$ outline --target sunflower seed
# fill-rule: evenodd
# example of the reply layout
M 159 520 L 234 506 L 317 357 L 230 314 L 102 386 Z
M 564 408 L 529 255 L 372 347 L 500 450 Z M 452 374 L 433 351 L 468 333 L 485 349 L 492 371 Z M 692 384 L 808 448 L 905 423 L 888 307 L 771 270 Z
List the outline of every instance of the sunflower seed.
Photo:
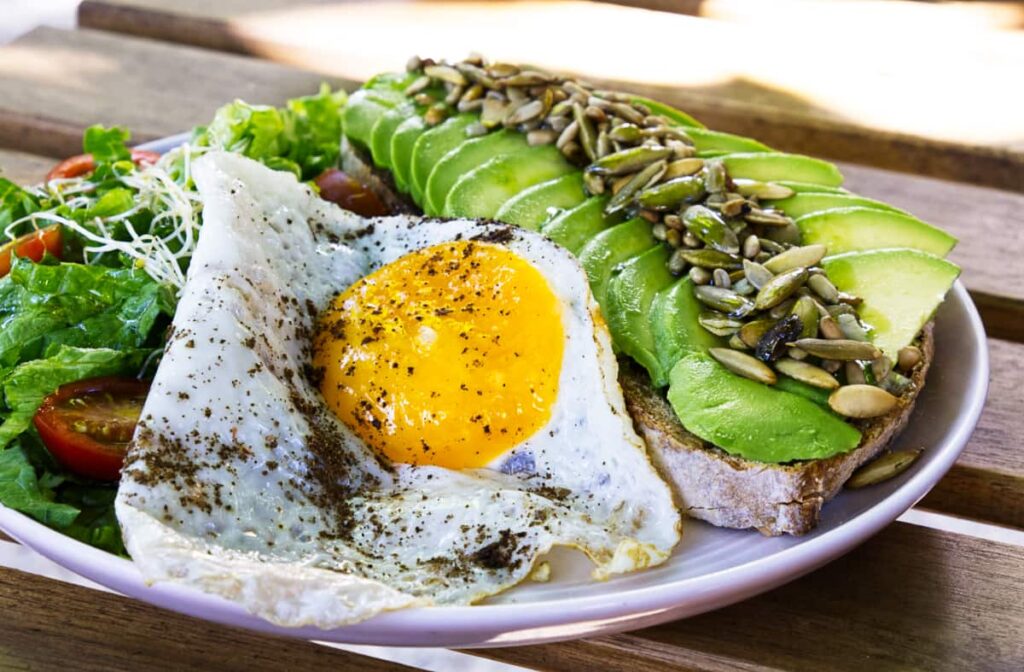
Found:
M 748 235 L 743 243 L 742 252 L 744 257 L 748 259 L 753 259 L 762 250 L 758 239 L 756 235 Z
M 560 134 L 556 142 L 556 147 L 560 150 L 564 150 L 564 147 L 575 140 L 579 130 L 579 125 L 576 121 L 572 121 Z
M 851 478 L 846 482 L 845 487 L 855 489 L 877 484 L 888 480 L 906 471 L 917 459 L 923 451 L 922 449 L 886 453 L 855 471 Z
M 428 106 L 433 105 L 436 101 L 435 97 L 427 93 L 420 93 L 413 96 L 414 102 L 418 105 L 424 106 Z
M 765 229 L 765 237 L 779 243 L 795 246 L 801 242 L 801 232 L 798 226 L 794 222 L 790 221 L 784 225 L 778 226 L 770 226 Z
M 923 357 L 920 349 L 912 345 L 901 348 L 898 352 L 898 366 L 900 370 L 907 372 L 911 371 L 916 367 Z
M 808 286 L 823 299 L 829 303 L 836 303 L 840 294 L 837 289 L 829 280 L 825 275 L 817 273 L 808 278 Z
M 666 241 L 674 248 L 680 247 L 682 237 L 679 231 L 675 229 L 668 229 L 666 233 Z
M 790 358 L 797 360 L 802 360 L 806 359 L 809 355 L 804 351 L 800 349 L 795 347 L 790 347 L 787 352 Z
M 674 138 L 668 140 L 665 145 L 672 150 L 672 158 L 676 160 L 680 160 L 694 157 L 696 153 L 696 149 L 694 147 L 679 139 Z
M 842 339 L 830 340 L 829 339 L 797 339 L 790 344 L 800 348 L 812 355 L 826 359 L 834 359 L 846 361 L 861 360 L 873 360 L 882 355 L 880 350 L 872 344 L 854 340 Z
M 663 221 L 665 225 L 673 229 L 680 230 L 683 228 L 683 225 L 681 217 L 675 214 L 668 214 L 664 216 Z
M 745 350 L 749 349 L 745 342 L 735 333 L 730 336 L 728 343 L 729 347 L 736 350 Z
M 773 319 L 778 320 L 790 314 L 790 313 L 795 302 L 795 298 L 791 298 L 768 310 L 768 316 Z
M 696 287 L 697 286 L 707 285 L 711 280 L 711 273 L 704 268 L 693 266 L 688 270 L 688 276 Z M 681 254 L 684 250 L 677 250 L 675 254 Z M 685 263 L 685 258 L 682 259 Z
M 839 369 L 843 367 L 843 363 L 836 360 L 832 360 L 826 359 L 821 361 L 821 368 L 822 368 L 830 373 L 834 374 L 839 371 Z
M 553 80 L 551 76 L 541 72 L 535 71 L 522 71 L 517 74 L 511 75 L 502 79 L 502 83 L 508 87 L 526 87 L 549 83 Z
M 518 66 L 506 63 L 495 63 L 490 65 L 486 68 L 486 72 L 491 76 L 497 78 L 505 78 L 519 73 L 520 69 Z
M 456 107 L 459 112 L 464 113 L 470 112 L 482 109 L 485 100 L 481 98 L 469 100 L 464 99 L 459 101 Z
M 879 383 L 887 378 L 892 369 L 893 363 L 887 356 L 884 355 L 871 361 L 870 367 L 875 380 L 875 381 Z
M 509 111 L 509 104 L 491 97 L 486 97 L 482 105 L 480 121 L 486 128 L 494 128 L 503 122 Z
M 598 132 L 597 143 L 597 154 L 599 158 L 606 156 L 614 151 L 613 145 L 608 136 L 607 131 L 602 130 Z
M 836 319 L 841 315 L 845 314 L 854 315 L 856 314 L 855 310 L 850 305 L 841 303 L 840 304 L 830 305 L 826 307 L 831 316 Z
M 794 247 L 783 252 L 764 263 L 765 268 L 772 272 L 777 274 L 794 268 L 801 267 L 805 269 L 818 263 L 824 256 L 827 250 L 826 245 L 817 244 L 800 247 Z
M 716 160 L 706 162 L 704 167 L 705 183 L 707 191 L 711 193 L 717 193 L 723 191 L 725 188 L 727 177 L 724 166 L 721 161 Z
M 732 281 L 732 290 L 743 296 L 749 296 L 755 294 L 757 290 L 749 282 L 745 277 L 741 277 L 740 279 Z
M 861 384 L 849 384 L 838 388 L 829 396 L 828 405 L 837 413 L 843 416 L 862 419 L 877 417 L 886 414 L 896 407 L 898 400 L 895 396 L 878 387 Z
M 411 97 L 427 89 L 432 84 L 432 79 L 428 76 L 424 75 L 413 81 L 403 92 L 404 96 Z
M 449 110 L 449 108 L 442 103 L 439 103 L 432 106 L 424 113 L 423 120 L 429 126 L 435 126 L 439 124 L 447 118 Z
M 484 125 L 478 122 L 474 122 L 465 128 L 465 133 L 467 137 L 478 137 L 488 134 L 488 129 Z
M 859 362 L 853 361 L 846 361 L 844 364 L 844 370 L 847 384 L 866 384 L 867 382 L 866 376 L 863 368 Z
M 773 227 L 782 227 L 791 224 L 792 220 L 784 215 L 772 211 L 755 208 L 751 208 L 750 211 L 744 214 L 744 218 L 747 222 Z
M 734 373 L 752 380 L 770 385 L 774 385 L 777 381 L 776 375 L 767 365 L 755 358 L 740 351 L 727 348 L 711 348 L 708 353 L 726 368 Z
M 792 295 L 807 280 L 807 272 L 805 268 L 798 267 L 779 274 L 774 277 L 761 287 L 755 299 L 755 307 L 759 310 L 767 310 L 780 304 Z
M 632 144 L 639 143 L 642 139 L 642 135 L 638 126 L 630 123 L 624 123 L 612 128 L 609 132 L 609 136 L 612 140 Z
M 531 121 L 544 115 L 544 103 L 540 100 L 531 100 L 524 103 L 518 107 L 503 120 L 506 127 L 510 127 Z
M 820 318 L 819 323 L 819 332 L 827 339 L 835 340 L 846 338 L 834 319 L 829 315 L 825 315 Z
M 728 217 L 734 217 L 742 213 L 747 204 L 746 200 L 741 197 L 737 198 L 730 198 L 722 204 L 720 210 L 722 214 Z
M 671 273 L 676 276 L 680 276 L 686 270 L 687 262 L 680 255 L 678 250 L 676 250 L 669 259 L 668 268 Z
M 424 74 L 429 77 L 451 83 L 455 85 L 462 86 L 466 85 L 468 82 L 464 74 L 455 68 L 447 65 L 429 65 L 424 68 Z
M 733 180 L 738 192 L 745 196 L 753 196 L 760 199 L 769 200 L 786 198 L 794 194 L 793 190 L 785 186 L 770 182 L 762 182 L 754 180 L 737 178 Z
M 573 106 L 573 116 L 579 128 L 579 142 L 588 158 L 592 163 L 598 160 L 596 141 L 596 133 L 592 121 L 586 116 L 583 106 L 576 102 Z
M 551 144 L 557 139 L 557 135 L 553 130 L 540 128 L 530 131 L 527 135 L 528 144 L 532 146 Z M 602 187 L 603 185 L 603 181 L 601 181 Z
M 584 172 L 583 175 L 583 179 L 584 185 L 588 193 L 592 195 L 599 195 L 604 193 L 605 189 L 605 184 L 602 178 L 594 173 Z
M 444 101 L 447 105 L 454 106 L 459 102 L 463 95 L 465 88 L 460 86 L 453 86 L 445 98 Z
M 703 303 L 732 317 L 742 317 L 752 312 L 754 305 L 750 300 L 729 289 L 706 285 L 701 285 L 694 288 L 695 297 Z
M 573 122 L 568 117 L 560 116 L 549 116 L 547 119 L 547 123 L 550 128 L 558 133 L 560 133 Z
M 815 387 L 826 389 L 835 389 L 839 387 L 839 382 L 828 372 L 821 368 L 802 361 L 783 357 L 774 363 L 776 370 L 799 381 Z
M 632 173 L 643 168 L 656 161 L 666 159 L 672 151 L 664 147 L 655 147 L 639 146 L 613 153 L 594 162 L 588 169 L 601 174 L 612 175 L 622 175 Z
M 696 176 L 689 176 L 663 182 L 643 191 L 638 197 L 638 203 L 643 207 L 661 211 L 673 209 L 684 203 L 691 203 L 700 199 L 705 194 L 702 180 Z
M 415 56 L 410 57 L 406 64 L 406 71 L 410 73 L 418 71 L 422 68 L 423 64 L 423 60 L 419 57 L 414 55 Z
M 730 317 L 723 313 L 716 311 L 702 311 L 698 317 L 698 321 L 703 328 L 712 333 L 718 336 L 730 336 L 736 332 L 743 324 L 741 321 Z
M 723 268 L 718 268 L 713 270 L 712 276 L 715 287 L 721 287 L 726 289 L 730 289 L 732 285 L 729 275 Z

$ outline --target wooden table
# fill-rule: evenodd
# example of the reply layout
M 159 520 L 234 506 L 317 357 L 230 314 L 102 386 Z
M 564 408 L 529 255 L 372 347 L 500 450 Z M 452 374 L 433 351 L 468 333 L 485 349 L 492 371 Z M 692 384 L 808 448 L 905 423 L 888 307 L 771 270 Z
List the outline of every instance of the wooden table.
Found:
M 713 128 L 751 134 L 781 148 L 838 159 L 852 189 L 902 206 L 956 234 L 962 241 L 953 256 L 989 330 L 992 377 L 989 401 L 973 438 L 956 465 L 918 508 L 846 557 L 792 584 L 718 612 L 637 632 L 560 644 L 473 652 L 477 655 L 536 670 L 707 670 L 1024 669 L 1024 346 L 1024 115 L 1020 115 L 1020 64 L 1024 62 L 1024 3 L 890 3 L 881 17 L 877 4 L 845 0 L 816 6 L 804 0 L 780 0 L 768 11 L 756 0 L 621 3 L 674 10 L 679 13 L 575 2 L 285 2 L 281 0 L 83 0 L 77 32 L 40 28 L 0 50 L 0 168 L 14 181 L 38 181 L 55 158 L 78 151 L 82 129 L 95 122 L 127 125 L 141 142 L 207 122 L 215 108 L 234 97 L 270 104 L 313 90 L 321 80 L 345 87 L 376 71 L 401 67 L 408 53 L 459 57 L 474 49 L 617 82 L 644 79 L 633 88 L 688 109 Z M 172 614 L 112 594 L 37 575 L 31 563 L 0 568 L 0 669 L 297 669 L 329 666 L 337 670 L 404 669 L 399 664 L 312 643 L 268 638 Z M 873 18 L 879 22 L 872 36 L 837 28 Z M 635 36 L 610 51 L 607 35 Z M 23 550 L 10 542 L 0 542 L 3 558 Z M 794 25 L 804 29 L 802 40 L 786 39 Z M 446 669 L 463 659 L 446 658 L 434 668 Z

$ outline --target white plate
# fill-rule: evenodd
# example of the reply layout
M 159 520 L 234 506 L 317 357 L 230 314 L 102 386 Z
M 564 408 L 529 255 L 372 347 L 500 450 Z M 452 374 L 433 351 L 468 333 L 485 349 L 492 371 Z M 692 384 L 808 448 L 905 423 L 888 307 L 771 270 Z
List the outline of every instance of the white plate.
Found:
M 983 408 L 988 382 L 988 359 L 984 331 L 977 312 L 962 284 L 957 282 L 936 316 L 936 358 L 908 427 L 894 442 L 895 449 L 925 447 L 926 451 L 913 467 L 898 478 L 864 490 L 844 492 L 825 507 L 818 529 L 804 537 L 766 538 L 755 532 L 726 530 L 687 520 L 682 541 L 670 561 L 653 569 L 599 583 L 588 580 L 589 562 L 571 552 L 554 553 L 551 583 L 523 585 L 477 606 L 420 608 L 387 613 L 356 625 L 327 631 L 312 628 L 292 629 L 277 627 L 250 614 L 234 603 L 191 589 L 169 584 L 145 585 L 132 563 L 68 538 L 12 510 L 0 507 L 0 529 L 66 568 L 121 593 L 172 610 L 226 624 L 277 634 L 356 644 L 463 647 L 507 646 L 582 637 L 643 627 L 716 609 L 763 592 L 803 575 L 844 554 L 898 518 L 926 494 L 950 468 L 965 445 Z M 182 135 L 147 145 L 162 151 L 184 140 Z

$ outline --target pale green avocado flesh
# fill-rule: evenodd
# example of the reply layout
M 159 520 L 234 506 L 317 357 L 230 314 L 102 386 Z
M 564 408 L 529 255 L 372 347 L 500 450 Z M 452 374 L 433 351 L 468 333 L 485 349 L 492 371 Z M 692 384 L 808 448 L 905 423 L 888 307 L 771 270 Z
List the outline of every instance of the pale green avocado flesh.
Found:
M 800 228 L 803 244 L 825 244 L 830 255 L 853 251 L 883 248 L 914 248 L 940 256 L 945 256 L 957 242 L 953 236 L 914 217 L 900 213 L 861 207 L 850 207 L 833 209 L 809 214 L 797 219 L 795 224 Z
M 428 128 L 421 116 L 413 115 L 397 127 L 391 140 L 391 169 L 396 185 L 402 191 L 411 195 L 415 201 L 419 202 L 421 195 L 412 192 L 411 177 L 411 165 L 413 148 L 416 141 Z
M 561 213 L 543 226 L 541 231 L 554 241 L 567 249 L 574 254 L 578 254 L 581 248 L 598 234 L 606 229 L 617 220 L 607 218 L 603 211 L 609 198 L 603 196 L 590 198 L 578 205 Z
M 478 120 L 475 114 L 460 114 L 447 120 L 423 133 L 416 141 L 413 148 L 411 160 L 410 181 L 413 199 L 422 207 L 427 180 L 436 163 L 447 153 L 467 140 L 466 127 Z
M 861 319 L 871 328 L 870 338 L 885 354 L 894 359 L 901 348 L 910 344 L 932 316 L 959 275 L 960 267 L 941 258 L 919 250 L 907 249 L 881 249 L 872 251 L 854 252 L 826 258 L 821 264 L 836 287 L 864 299 L 858 310 Z
M 840 187 L 843 181 L 842 175 L 833 164 L 817 159 L 801 155 L 765 152 L 751 153 L 725 154 L 718 159 L 723 162 L 730 178 L 743 178 L 764 181 L 784 180 L 814 184 L 829 187 Z
M 688 431 L 728 452 L 754 461 L 774 463 L 825 458 L 852 450 L 859 445 L 862 436 L 857 429 L 810 399 L 734 375 L 707 354 L 698 352 L 685 355 L 672 369 L 667 397 L 674 410 Z
M 607 304 L 607 285 L 615 268 L 623 262 L 659 244 L 652 234 L 650 223 L 640 218 L 633 218 L 603 231 L 595 236 L 581 248 L 578 257 L 588 277 L 592 292 L 598 304 L 604 308 Z
M 424 210 L 429 214 L 440 214 L 443 210 L 448 194 L 461 177 L 494 158 L 515 152 L 528 146 L 524 135 L 514 130 L 504 129 L 478 138 L 469 139 L 450 151 L 439 161 L 431 172 L 426 184 Z
M 563 212 L 578 205 L 588 198 L 584 190 L 581 174 L 571 173 L 530 187 L 507 201 L 494 216 L 495 220 L 512 224 L 532 230 L 538 230 L 547 222 L 553 219 Z
M 863 197 L 845 193 L 795 193 L 787 198 L 764 201 L 794 219 L 807 215 L 836 208 L 861 207 L 903 213 L 898 208 L 882 202 Z

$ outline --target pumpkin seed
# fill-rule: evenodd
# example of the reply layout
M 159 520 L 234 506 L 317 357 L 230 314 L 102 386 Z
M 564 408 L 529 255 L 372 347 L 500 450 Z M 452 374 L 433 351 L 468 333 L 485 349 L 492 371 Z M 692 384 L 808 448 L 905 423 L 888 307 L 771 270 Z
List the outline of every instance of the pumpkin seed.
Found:
M 557 139 L 557 135 L 553 130 L 549 129 L 540 128 L 531 131 L 527 133 L 527 140 L 529 145 L 533 146 L 551 144 Z
M 693 265 L 711 269 L 718 268 L 723 268 L 729 270 L 737 269 L 741 268 L 741 261 L 739 257 L 723 252 L 709 248 L 704 248 L 700 249 L 684 249 L 680 251 L 687 262 Z
M 779 243 L 794 246 L 799 245 L 801 241 L 801 232 L 799 227 L 792 221 L 784 225 L 778 226 L 770 226 L 765 229 L 765 237 Z
M 485 100 L 481 98 L 476 99 L 468 100 L 460 100 L 456 106 L 456 109 L 460 112 L 465 113 L 482 109 Z
M 809 355 L 804 351 L 795 347 L 791 347 L 787 350 L 789 357 L 795 360 L 802 360 L 806 359 Z
M 729 289 L 707 285 L 701 285 L 694 288 L 695 298 L 714 309 L 727 313 L 730 317 L 742 317 L 752 312 L 754 305 L 750 300 Z
M 901 396 L 911 390 L 914 386 L 913 381 L 895 371 L 891 371 L 887 377 L 881 382 L 881 387 L 887 391 L 897 396 Z
M 418 105 L 423 106 L 428 106 L 432 105 L 436 102 L 436 98 L 432 95 L 424 92 L 414 95 L 413 98 L 414 102 Z
M 715 160 L 705 162 L 704 171 L 706 190 L 711 193 L 715 193 L 722 192 L 725 188 L 727 177 L 724 166 L 721 161 Z
M 767 210 L 756 208 L 751 208 L 750 211 L 744 214 L 744 219 L 748 222 L 773 227 L 783 227 L 793 223 L 791 219 L 782 214 Z
M 732 282 L 732 289 L 743 296 L 748 296 L 756 293 L 756 290 L 750 282 L 745 277 L 741 277 L 739 280 Z
M 753 196 L 760 199 L 769 200 L 786 198 L 793 195 L 793 190 L 785 186 L 770 182 L 763 182 L 747 179 L 734 179 L 733 181 L 739 193 L 745 196 Z
M 576 139 L 579 129 L 579 124 L 574 120 L 565 127 L 556 141 L 556 147 L 564 152 L 564 147 Z
M 897 365 L 900 370 L 908 372 L 913 370 L 919 364 L 923 357 L 921 350 L 915 346 L 910 345 L 902 348 L 898 351 Z
M 837 289 L 824 274 L 816 273 L 808 277 L 808 286 L 824 300 L 828 303 L 835 303 L 838 301 L 839 293 Z
M 745 323 L 740 329 L 737 334 L 740 339 L 750 348 L 756 348 L 762 338 L 775 323 L 774 320 L 762 318 Z
M 839 371 L 839 369 L 843 367 L 843 363 L 836 360 L 830 360 L 826 359 L 821 361 L 821 368 L 822 368 L 830 373 L 834 374 Z
M 603 179 L 599 175 L 588 172 L 583 172 L 583 179 L 584 185 L 588 193 L 592 195 L 599 195 L 605 192 L 605 184 Z
M 761 287 L 755 299 L 755 307 L 759 310 L 766 310 L 778 305 L 791 296 L 807 280 L 807 272 L 805 268 L 797 267 L 775 276 Z
M 727 348 L 710 348 L 709 353 L 712 357 L 730 371 L 746 378 L 770 385 L 774 385 L 778 381 L 775 373 L 763 362 L 743 352 Z
M 592 122 L 585 114 L 583 106 L 578 103 L 574 103 L 572 108 L 573 112 L 573 116 L 579 128 L 579 142 L 588 158 L 592 163 L 598 159 L 596 143 L 596 133 Z
M 613 140 L 626 143 L 633 144 L 640 142 L 643 137 L 639 127 L 634 124 L 628 123 L 624 123 L 612 128 L 609 132 L 609 137 Z
M 540 100 L 529 100 L 518 107 L 510 114 L 506 116 L 503 122 L 507 127 L 510 127 L 529 122 L 544 115 L 545 109 L 544 102 Z
M 506 77 L 501 80 L 504 85 L 508 87 L 526 87 L 549 83 L 552 79 L 550 75 L 536 71 L 522 71 L 516 74 Z
M 669 259 L 668 268 L 671 273 L 676 276 L 680 276 L 686 269 L 687 263 L 683 257 L 679 254 L 680 250 L 676 250 Z
M 703 328 L 712 333 L 718 336 L 730 336 L 742 327 L 743 323 L 739 320 L 717 311 L 702 311 L 698 317 L 698 321 Z
M 778 320 L 790 314 L 792 308 L 795 303 L 795 298 L 791 298 L 772 308 L 768 311 L 768 315 L 773 319 Z
M 424 113 L 423 120 L 429 126 L 435 126 L 447 119 L 449 108 L 442 103 L 438 103 L 433 105 Z
M 739 252 L 739 241 L 736 235 L 725 223 L 718 214 L 709 208 L 699 205 L 694 205 L 686 209 L 682 216 L 684 225 L 689 232 L 710 247 L 721 252 L 734 254 Z M 679 178 L 690 180 L 697 178 Z
M 817 244 L 791 248 L 781 253 L 764 263 L 765 268 L 775 274 L 799 267 L 805 268 L 815 265 L 824 257 L 827 250 L 826 245 Z
M 681 217 L 675 214 L 668 214 L 664 216 L 663 221 L 665 225 L 671 228 L 678 230 L 682 229 L 683 225 Z
M 748 347 L 738 335 L 735 333 L 730 336 L 728 343 L 729 347 L 736 350 L 745 350 L 749 349 Z
M 666 161 L 660 160 L 647 166 L 632 177 L 609 201 L 605 208 L 605 214 L 612 214 L 625 208 L 632 201 L 634 196 L 652 182 L 658 179 L 665 169 Z
M 844 371 L 847 384 L 866 384 L 867 380 L 864 369 L 860 363 L 855 361 L 846 361 L 844 364 Z
M 705 269 L 697 266 L 694 266 L 689 269 L 688 275 L 692 282 L 697 286 L 707 285 L 711 280 L 711 273 Z M 688 263 L 683 254 L 684 250 L 680 249 L 675 252 L 673 256 L 674 257 L 678 255 L 682 258 L 684 263 Z
M 606 156 L 614 151 L 613 145 L 608 136 L 607 131 L 602 130 L 598 132 L 597 145 L 597 154 L 599 158 Z
M 704 165 L 704 160 L 690 157 L 676 160 L 670 162 L 666 170 L 665 179 L 668 180 L 679 177 L 693 175 L 701 171 Z
M 773 255 L 785 252 L 787 248 L 777 242 L 767 238 L 761 237 L 759 239 L 759 243 L 763 250 Z
M 855 314 L 843 314 L 836 317 L 836 321 L 845 338 L 856 341 L 866 342 L 869 341 L 868 333 L 858 320 Z
M 801 338 L 816 338 L 818 334 L 818 327 L 819 321 L 818 312 L 813 300 L 807 297 L 799 297 L 793 307 L 791 313 L 799 317 L 803 326 L 801 333 Z
M 794 315 L 790 315 L 775 323 L 764 333 L 757 343 L 755 349 L 755 356 L 763 362 L 771 362 L 776 360 L 784 354 L 787 344 L 799 336 L 802 328 L 799 318 Z
M 647 189 L 640 193 L 638 197 L 638 202 L 642 207 L 661 211 L 673 209 L 684 203 L 691 203 L 700 199 L 705 194 L 703 182 L 698 176 L 687 176 L 663 182 Z
M 806 338 L 804 339 L 796 339 L 789 344 L 800 348 L 812 355 L 826 359 L 835 359 L 845 361 L 864 360 L 868 361 L 878 358 L 883 353 L 873 344 L 854 340 L 842 339 L 831 340 Z
M 890 479 L 906 471 L 917 459 L 924 450 L 921 449 L 907 451 L 889 452 L 856 470 L 846 484 L 847 488 L 856 489 L 880 483 Z
M 762 265 L 748 259 L 743 260 L 743 270 L 746 278 L 755 288 L 760 289 L 775 276 Z
M 876 417 L 887 414 L 897 406 L 898 399 L 887 391 L 876 386 L 861 384 L 849 384 L 838 388 L 830 395 L 828 401 L 830 408 L 841 415 L 854 418 L 863 419 Z
M 775 369 L 783 374 L 812 386 L 825 389 L 835 389 L 839 387 L 839 382 L 829 373 L 823 369 L 806 362 L 784 357 L 774 362 Z
M 656 147 L 640 146 L 626 149 L 601 158 L 593 163 L 587 170 L 606 175 L 621 175 L 630 174 L 645 167 L 654 162 L 665 159 L 671 154 L 671 150 L 660 146 Z
M 465 86 L 468 82 L 464 74 L 455 68 L 447 65 L 429 65 L 424 68 L 424 74 L 431 78 L 451 83 L 458 86 Z
M 722 214 L 728 217 L 735 217 L 743 212 L 744 207 L 747 205 L 747 201 L 741 197 L 730 198 L 722 204 L 720 210 Z

